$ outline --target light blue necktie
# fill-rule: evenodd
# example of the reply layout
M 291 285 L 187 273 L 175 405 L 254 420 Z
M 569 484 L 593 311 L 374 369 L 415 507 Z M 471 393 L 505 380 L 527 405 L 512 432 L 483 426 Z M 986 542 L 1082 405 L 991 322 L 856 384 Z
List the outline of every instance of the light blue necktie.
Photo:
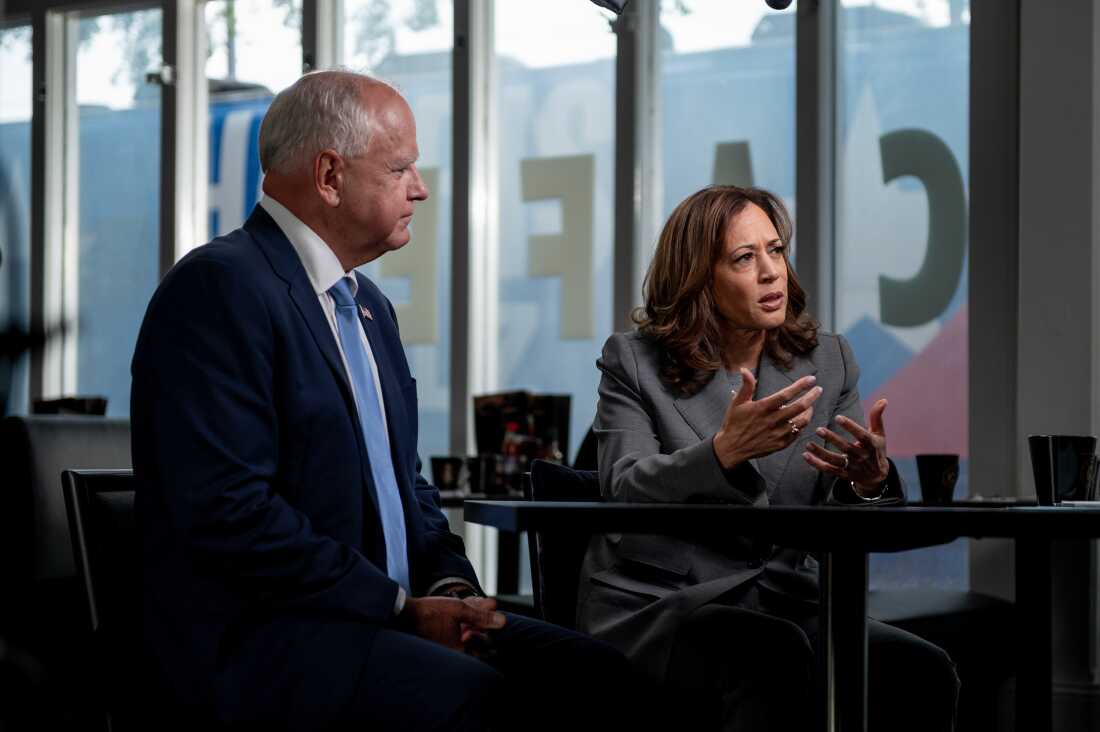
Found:
M 400 496 L 387 439 L 385 425 L 369 359 L 362 341 L 363 331 L 358 307 L 351 290 L 351 280 L 343 276 L 328 292 L 336 303 L 336 317 L 339 336 L 355 392 L 360 424 L 367 450 L 382 521 L 387 557 L 387 575 L 408 591 L 410 590 L 407 551 L 406 528 Z

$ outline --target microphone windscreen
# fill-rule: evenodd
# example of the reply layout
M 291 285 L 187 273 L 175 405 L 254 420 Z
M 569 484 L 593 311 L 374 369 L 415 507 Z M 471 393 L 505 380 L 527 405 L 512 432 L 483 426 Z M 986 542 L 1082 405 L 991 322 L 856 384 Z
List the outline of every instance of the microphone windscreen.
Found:
M 594 4 L 612 11 L 617 14 L 621 14 L 625 6 L 629 0 L 591 0 Z
M 766 4 L 770 7 L 776 10 L 784 10 L 788 8 L 791 4 L 792 0 L 765 0 Z

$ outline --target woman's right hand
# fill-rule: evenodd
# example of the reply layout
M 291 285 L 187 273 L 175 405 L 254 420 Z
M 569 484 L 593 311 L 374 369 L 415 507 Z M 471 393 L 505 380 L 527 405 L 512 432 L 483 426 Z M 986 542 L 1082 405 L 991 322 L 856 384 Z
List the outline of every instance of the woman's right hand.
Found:
M 713 438 L 714 451 L 723 469 L 729 469 L 748 459 L 770 454 L 788 446 L 796 440 L 799 432 L 810 423 L 813 413 L 813 405 L 823 390 L 815 385 L 817 379 L 812 375 L 803 377 L 788 387 L 758 401 L 753 400 L 756 384 L 755 378 L 750 370 L 741 368 L 742 386 L 731 401 L 726 411 L 722 426 Z

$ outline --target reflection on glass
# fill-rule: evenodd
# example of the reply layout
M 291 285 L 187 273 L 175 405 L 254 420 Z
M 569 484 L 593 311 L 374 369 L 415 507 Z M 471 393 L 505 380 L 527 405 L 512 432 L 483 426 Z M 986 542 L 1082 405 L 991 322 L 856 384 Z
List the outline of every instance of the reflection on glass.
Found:
M 29 26 L 0 30 L 0 97 L 0 333 L 12 327 L 26 330 L 29 324 L 29 300 L 30 154 L 31 150 L 30 125 L 32 98 L 31 36 Z M 25 413 L 27 409 L 27 361 L 25 357 L 14 360 L 0 353 L 0 413 Z
M 437 65 L 429 62 L 438 54 L 450 54 L 453 43 L 453 9 L 451 0 L 344 0 L 343 39 L 343 65 L 363 72 L 379 74 L 384 79 L 393 81 L 389 74 L 402 71 L 395 64 L 405 63 L 404 74 L 410 72 L 409 64 L 427 64 L 423 71 L 438 70 Z
M 962 0 L 844 3 L 839 20 L 837 164 L 837 242 L 835 266 L 836 326 L 850 341 L 862 367 L 860 387 L 865 409 L 882 396 L 889 398 L 886 421 L 891 452 L 914 498 L 920 495 L 914 456 L 919 453 L 956 453 L 962 457 L 956 495 L 968 495 L 967 225 L 969 36 L 969 3 Z M 938 585 L 967 587 L 968 571 L 965 542 L 913 553 L 875 556 L 872 581 L 878 586 L 920 583 L 933 578 Z
M 109 415 L 128 416 L 130 383 L 129 363 L 142 315 L 158 279 L 160 88 L 144 82 L 147 72 L 161 65 L 161 10 L 141 11 L 80 19 L 75 84 L 78 105 L 79 179 L 68 183 L 79 187 L 77 278 L 63 292 L 66 302 L 77 302 L 76 388 L 79 393 L 107 396 Z
M 209 79 L 251 85 L 259 85 L 276 92 L 290 85 L 302 72 L 301 37 L 301 0 L 212 0 L 205 5 L 208 52 L 206 71 Z
M 497 86 L 499 183 L 499 327 L 497 385 L 501 388 L 573 395 L 567 460 L 571 460 L 594 417 L 599 371 L 593 366 L 612 327 L 611 301 L 613 201 L 614 39 L 604 14 L 590 3 L 532 3 L 507 0 L 496 4 L 495 30 Z
M 677 204 L 693 192 L 713 183 L 760 186 L 780 195 L 794 214 L 795 3 L 783 13 L 770 10 L 763 2 L 733 3 L 723 0 L 686 0 L 661 4 L 659 35 L 663 118 L 663 212 L 667 216 Z
M 361 271 L 377 283 L 395 307 L 410 368 L 417 381 L 419 432 L 419 451 L 427 466 L 430 455 L 449 455 L 450 329 L 450 275 L 451 141 L 452 119 L 451 87 L 453 28 L 453 12 L 451 0 L 344 0 L 344 65 L 376 75 L 397 87 L 414 110 L 420 154 L 419 169 L 431 192 L 428 200 L 417 204 L 409 244 L 363 267 Z
M 211 237 L 226 233 L 242 225 L 261 195 L 262 176 L 259 161 L 258 138 L 260 125 L 274 94 L 292 84 L 301 75 L 301 0 L 214 0 L 205 4 L 205 21 L 209 54 L 206 65 L 209 88 L 209 114 L 210 154 L 208 168 L 209 233 Z

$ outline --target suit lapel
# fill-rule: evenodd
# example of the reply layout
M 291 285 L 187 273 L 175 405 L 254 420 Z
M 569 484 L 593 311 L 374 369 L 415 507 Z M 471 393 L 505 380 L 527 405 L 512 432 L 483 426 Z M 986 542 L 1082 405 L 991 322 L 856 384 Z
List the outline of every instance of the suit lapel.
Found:
M 369 471 L 365 441 L 361 431 L 357 405 L 332 330 L 298 254 L 277 224 L 261 206 L 257 205 L 244 226 L 264 252 L 275 273 L 287 283 L 289 295 L 306 324 L 332 375 L 336 380 L 350 417 L 355 427 L 354 432 L 361 457 L 362 470 L 366 484 L 372 488 L 366 492 L 377 514 L 379 509 L 372 478 Z
M 300 282 L 292 283 L 290 294 L 297 307 L 305 320 L 315 340 L 338 383 L 351 419 L 360 454 L 363 478 L 369 489 L 365 491 L 377 514 L 379 510 L 379 504 L 373 477 L 370 472 L 365 438 L 362 432 L 358 408 L 330 325 L 321 307 L 317 296 L 303 268 Z
M 709 382 L 701 390 L 691 397 L 679 397 L 674 400 L 674 404 L 687 423 L 701 439 L 710 439 L 722 425 L 726 410 L 732 397 L 730 385 L 720 370 L 716 371 Z
M 314 339 L 340 386 L 345 399 L 349 406 L 354 407 L 354 397 L 343 366 L 331 328 L 320 306 L 317 295 L 303 273 L 303 282 L 292 283 L 290 290 L 291 297 L 310 330 Z
M 251 233 L 264 252 L 275 273 L 287 283 L 289 294 L 311 333 L 316 344 L 323 355 L 339 385 L 347 406 L 353 415 L 357 415 L 354 399 L 332 331 L 321 307 L 316 293 L 297 254 L 283 232 L 263 208 L 257 205 L 244 227 Z

